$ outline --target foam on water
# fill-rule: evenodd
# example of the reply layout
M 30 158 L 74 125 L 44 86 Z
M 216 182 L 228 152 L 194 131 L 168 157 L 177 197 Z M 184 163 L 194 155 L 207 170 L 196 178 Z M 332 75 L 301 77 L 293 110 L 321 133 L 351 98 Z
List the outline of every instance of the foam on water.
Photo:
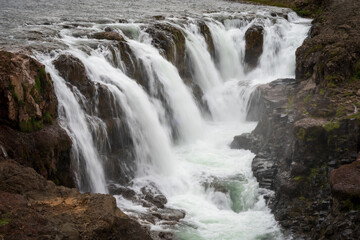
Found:
M 189 88 L 184 83 L 175 67 L 161 55 L 157 49 L 151 45 L 151 38 L 144 30 L 145 24 L 110 24 L 115 30 L 134 32 L 133 40 L 126 38 L 129 45 L 138 62 L 144 66 L 144 72 L 151 86 L 147 91 L 134 80 L 125 75 L 120 52 L 114 54 L 121 64 L 117 67 L 107 57 L 110 53 L 106 47 L 91 48 L 82 46 L 92 43 L 92 39 L 72 37 L 66 30 L 62 31 L 62 37 L 58 40 L 69 46 L 69 50 L 64 51 L 77 57 L 85 66 L 88 78 L 93 82 L 107 89 L 112 94 L 117 106 L 125 112 L 124 116 L 116 115 L 119 119 L 124 117 L 129 127 L 135 150 L 136 172 L 132 187 L 136 191 L 153 182 L 168 199 L 167 207 L 181 208 L 186 211 L 185 224 L 179 226 L 176 235 L 181 239 L 283 239 L 282 234 L 266 204 L 251 170 L 251 164 L 254 154 L 245 150 L 233 150 L 228 147 L 234 135 L 252 131 L 257 123 L 246 121 L 247 106 L 251 94 L 256 85 L 280 78 L 294 77 L 295 51 L 302 43 L 309 28 L 308 21 L 298 18 L 295 13 L 289 14 L 289 21 L 279 17 L 274 18 L 265 12 L 259 12 L 257 17 L 248 20 L 234 16 L 229 18 L 228 14 L 208 14 L 205 21 L 211 32 L 217 58 L 212 58 L 204 37 L 200 34 L 198 21 L 195 17 L 184 20 L 168 19 L 162 23 L 171 25 L 183 31 L 186 38 L 186 46 L 187 56 L 192 64 L 192 74 L 194 82 L 199 85 L 204 94 L 204 101 L 208 104 L 211 117 L 203 116 Z M 79 92 L 70 89 L 58 74 L 51 62 L 59 53 L 51 56 L 39 56 L 53 77 L 56 93 L 59 100 L 61 121 L 73 140 L 75 156 L 83 158 L 91 190 L 97 192 L 106 192 L 107 181 L 97 149 L 96 141 L 88 130 L 101 128 L 101 120 L 87 115 L 81 107 L 81 101 L 86 102 Z M 249 72 L 244 64 L 245 44 L 244 37 L 247 30 L 253 23 L 264 27 L 264 50 L 257 67 Z M 144 213 L 146 209 L 116 195 L 119 206 L 129 214 Z M 156 97 L 157 91 L 162 91 L 168 104 L 169 110 Z M 175 127 L 182 141 L 173 141 L 170 129 Z M 167 111 L 172 112 L 173 127 L 165 120 Z M 222 22 L 216 20 L 220 15 L 228 19 Z M 161 229 L 161 225 L 153 225 L 152 229 Z M 92 26 L 92 31 L 101 26 Z

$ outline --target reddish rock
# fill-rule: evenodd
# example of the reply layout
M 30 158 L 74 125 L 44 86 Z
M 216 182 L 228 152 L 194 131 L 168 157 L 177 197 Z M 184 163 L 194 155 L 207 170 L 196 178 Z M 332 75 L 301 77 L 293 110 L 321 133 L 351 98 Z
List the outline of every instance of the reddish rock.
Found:
M 2 221 L 0 227 L 0 237 L 3 236 L 10 240 L 15 239 L 105 239 L 144 240 L 151 239 L 148 233 L 136 222 L 132 220 L 117 208 L 115 199 L 111 195 L 97 194 L 81 194 L 76 190 L 63 187 L 57 187 L 52 181 L 47 181 L 32 169 L 24 167 L 11 160 L 0 161 L 0 218 Z
M 74 183 L 70 167 L 70 161 L 71 141 L 65 131 L 61 128 L 56 120 L 57 114 L 57 101 L 50 75 L 45 72 L 45 66 L 41 64 L 34 59 L 23 54 L 0 51 L 0 145 L 2 149 L 2 155 L 13 159 L 26 166 L 32 167 L 43 176 L 56 182 L 56 183 L 72 187 Z
M 57 103 L 50 75 L 45 72 L 45 67 L 34 59 L 22 54 L 18 54 L 2 51 L 0 51 L 0 122 L 11 126 L 25 132 L 30 132 L 35 130 L 39 130 L 43 128 L 44 123 L 51 123 L 53 119 L 57 117 Z
M 360 161 L 358 160 L 350 164 L 344 165 L 332 171 L 330 180 L 331 182 L 331 187 L 333 196 L 339 199 L 355 199 L 360 201 Z

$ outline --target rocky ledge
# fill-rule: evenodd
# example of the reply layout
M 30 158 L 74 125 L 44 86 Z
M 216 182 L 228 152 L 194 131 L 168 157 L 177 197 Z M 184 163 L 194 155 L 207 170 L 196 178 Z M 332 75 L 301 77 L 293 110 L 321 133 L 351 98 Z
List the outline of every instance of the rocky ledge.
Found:
M 257 154 L 252 163 L 252 168 L 261 188 L 274 190 L 274 195 L 265 196 L 269 206 L 286 233 L 297 239 L 357 239 L 360 234 L 360 186 L 359 182 L 360 176 L 359 168 L 360 134 L 359 129 L 360 119 L 358 111 L 360 104 L 360 51 L 360 19 L 357 14 L 360 9 L 360 2 L 351 0 L 347 1 L 336 0 L 326 1 L 308 1 L 309 4 L 320 6 L 315 18 L 308 37 L 296 53 L 296 79 L 283 79 L 258 87 L 249 104 L 248 120 L 260 121 L 253 133 L 236 136 L 230 147 L 249 149 Z M 297 5 L 302 1 L 295 1 Z
M 57 102 L 51 78 L 45 71 L 45 67 L 34 59 L 23 54 L 0 51 L 0 239 L 151 239 L 149 232 L 118 209 L 114 198 L 110 195 L 98 194 L 80 194 L 76 189 L 66 188 L 75 186 L 71 168 L 71 149 L 72 143 L 66 132 L 59 124 L 57 118 Z
M 151 239 L 148 233 L 136 222 L 132 220 L 117 208 L 115 198 L 109 195 L 99 194 L 80 194 L 77 190 L 55 185 L 52 181 L 48 181 L 37 173 L 31 168 L 25 167 L 12 160 L 8 160 L 0 159 L 0 238 L 5 239 L 119 239 L 143 240 Z

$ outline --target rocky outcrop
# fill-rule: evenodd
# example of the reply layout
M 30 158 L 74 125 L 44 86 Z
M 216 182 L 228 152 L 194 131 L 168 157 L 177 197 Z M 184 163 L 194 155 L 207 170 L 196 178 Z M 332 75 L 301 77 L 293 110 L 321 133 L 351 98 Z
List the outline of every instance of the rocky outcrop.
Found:
M 337 236 L 349 236 L 345 239 L 355 239 L 356 231 L 352 231 L 350 235 L 346 229 L 352 228 L 349 224 L 344 228 L 336 227 L 340 221 L 351 215 L 355 222 L 359 213 L 343 212 L 336 202 L 338 192 L 337 188 L 345 183 L 349 185 L 353 184 L 341 175 L 342 169 L 352 169 L 352 181 L 357 181 L 355 175 L 359 172 L 352 165 L 347 167 L 340 167 L 338 174 L 334 169 L 338 167 L 355 161 L 359 150 L 360 142 L 359 121 L 353 115 L 337 118 L 325 118 L 323 114 L 316 115 L 318 108 L 329 107 L 330 98 L 314 94 L 315 88 L 310 87 L 308 83 L 288 79 L 286 80 L 278 80 L 258 88 L 258 99 L 253 100 L 259 103 L 257 108 L 250 108 L 249 113 L 253 112 L 253 117 L 258 116 L 259 123 L 252 133 L 235 137 L 230 147 L 249 149 L 257 154 L 252 163 L 252 170 L 259 183 L 260 187 L 273 190 L 276 194 L 265 196 L 276 218 L 285 229 L 296 236 L 306 239 L 326 239 L 332 231 L 336 228 Z M 357 198 L 347 198 L 344 203 L 351 206 L 351 211 L 356 211 Z M 330 175 L 333 170 L 331 181 L 333 187 L 331 192 Z M 253 111 L 260 111 L 257 115 Z M 253 107 L 257 104 L 249 104 Z
M 253 25 L 246 31 L 245 36 L 245 43 L 246 41 L 245 50 L 245 55 L 244 60 L 247 65 L 249 70 L 250 70 L 257 66 L 258 62 L 263 50 L 263 28 L 264 27 L 260 26 Z
M 360 52 L 359 50 L 360 44 L 358 40 L 360 37 L 360 21 L 358 17 L 359 1 L 353 0 L 348 1 L 336 0 L 326 1 L 325 10 L 317 16 L 313 22 L 313 26 L 309 34 L 309 37 L 297 51 L 296 56 L 297 63 L 296 70 L 296 78 L 301 81 L 310 79 L 321 86 L 330 88 L 343 87 L 343 85 L 356 80 L 360 79 Z
M 257 153 L 251 166 L 261 188 L 272 189 L 275 194 L 266 196 L 269 205 L 280 224 L 296 238 L 305 239 L 357 239 L 359 232 L 358 222 L 360 218 L 357 182 L 360 175 L 356 161 L 360 148 L 359 116 L 357 104 L 360 100 L 357 92 L 359 81 L 358 67 L 359 55 L 359 19 L 357 15 L 360 5 L 359 1 L 348 1 L 333 0 L 329 1 L 309 1 L 301 7 L 305 10 L 307 6 L 321 6 L 308 37 L 296 53 L 296 80 L 276 81 L 258 88 L 249 104 L 248 119 L 260 121 L 252 133 L 235 137 L 231 145 L 235 148 L 245 148 Z M 300 0 L 296 4 L 300 6 Z
M 339 205 L 343 208 L 349 208 L 347 210 L 360 209 L 360 161 L 358 160 L 352 163 L 344 165 L 339 168 L 332 171 L 331 173 L 331 177 L 330 181 L 334 204 Z M 341 210 L 340 208 L 336 210 Z
M 0 145 L 2 149 L 4 157 L 12 158 L 26 166 L 32 167 L 39 173 L 45 177 L 52 180 L 58 184 L 69 186 L 74 186 L 73 176 L 70 170 L 70 160 L 71 142 L 65 131 L 61 128 L 56 120 L 57 114 L 57 102 L 50 76 L 45 71 L 45 67 L 34 59 L 25 55 L 0 51 L 0 140 Z
M 77 58 L 71 55 L 64 54 L 55 59 L 53 63 L 60 75 L 68 83 L 71 88 L 76 88 L 84 96 L 87 101 L 83 104 L 85 110 L 89 115 L 99 117 L 105 125 L 107 135 L 106 138 L 102 132 L 93 132 L 94 136 L 101 139 L 103 143 L 98 148 L 100 153 L 103 157 L 104 163 L 104 168 L 107 174 L 107 178 L 112 181 L 124 184 L 128 183 L 134 174 L 133 148 L 132 140 L 127 123 L 122 119 L 125 119 L 124 114 L 121 108 L 116 102 L 114 97 L 111 92 L 106 86 L 92 81 L 88 78 L 84 64 Z M 120 156 L 123 161 L 116 161 Z
M 50 123 L 57 115 L 57 101 L 54 92 L 50 75 L 45 72 L 45 67 L 34 59 L 22 54 L 16 54 L 4 51 L 0 51 L 0 102 L 1 106 L 0 113 L 0 119 L 1 123 L 6 124 L 25 132 L 29 132 L 42 129 L 45 123 Z
M 115 199 L 111 195 L 95 194 L 80 194 L 77 190 L 68 188 L 55 186 L 53 182 L 46 180 L 32 169 L 24 167 L 11 160 L 0 160 L 0 237 L 11 240 L 12 239 L 129 239 L 133 240 L 140 239 L 142 240 L 151 239 L 148 233 L 137 223 L 129 218 L 117 208 Z

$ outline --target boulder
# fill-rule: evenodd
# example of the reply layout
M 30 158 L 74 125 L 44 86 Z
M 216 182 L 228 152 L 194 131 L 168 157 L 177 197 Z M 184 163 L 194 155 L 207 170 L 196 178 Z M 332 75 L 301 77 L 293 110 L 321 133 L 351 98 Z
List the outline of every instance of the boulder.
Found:
M 38 62 L 34 59 L 25 55 L 21 54 L 12 53 L 0 50 L 0 122 L 25 132 L 30 132 L 42 129 L 46 123 L 51 124 L 53 119 L 57 117 L 57 101 L 50 75 L 46 73 L 45 66 Z
M 115 199 L 111 195 L 97 194 L 81 194 L 76 190 L 63 187 L 57 187 L 53 182 L 47 181 L 32 169 L 24 167 L 11 160 L 0 161 L 0 217 L 1 221 L 0 230 L 0 236 L 5 236 L 8 240 L 17 239 L 107 239 L 150 240 L 150 234 L 145 230 L 136 222 L 132 220 L 117 208 Z
M 332 196 L 341 202 L 349 205 L 348 207 L 360 205 L 360 161 L 358 160 L 350 164 L 347 164 L 335 169 L 331 172 L 330 182 L 331 184 Z
M 56 120 L 57 114 L 57 100 L 55 95 L 52 81 L 50 75 L 45 72 L 45 66 L 41 64 L 32 58 L 22 54 L 0 51 L 0 144 L 4 157 L 14 159 L 18 162 L 26 166 L 32 167 L 40 174 L 46 178 L 52 180 L 58 184 L 62 184 L 71 187 L 75 185 L 70 167 L 71 140 Z
M 108 31 L 104 31 L 106 32 L 101 32 L 95 33 L 89 36 L 90 38 L 94 38 L 99 40 L 103 40 L 120 41 L 125 41 L 123 36 L 116 32 Z
M 245 36 L 246 45 L 245 48 L 245 59 L 244 57 L 245 62 L 248 66 L 249 70 L 250 70 L 256 66 L 263 51 L 263 43 L 264 39 L 263 34 L 263 27 L 261 26 L 253 25 L 246 31 Z

